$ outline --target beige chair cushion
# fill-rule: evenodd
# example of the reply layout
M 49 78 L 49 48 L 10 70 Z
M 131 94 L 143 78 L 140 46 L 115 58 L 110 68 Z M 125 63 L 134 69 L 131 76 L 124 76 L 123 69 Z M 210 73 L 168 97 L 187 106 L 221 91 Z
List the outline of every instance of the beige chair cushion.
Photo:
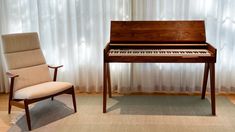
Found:
M 19 75 L 19 77 L 15 78 L 14 89 L 14 91 L 30 86 L 42 83 L 52 81 L 49 71 L 48 65 L 45 64 L 41 65 L 30 67 L 13 70 L 10 70 L 11 73 Z
M 36 32 L 34 33 L 24 33 L 12 34 L 2 35 L 3 47 L 4 54 L 5 53 L 20 52 L 25 51 L 37 49 L 41 48 L 40 47 L 39 39 L 37 34 Z
M 8 67 L 8 69 L 13 70 L 11 69 L 16 69 L 28 67 L 33 66 L 44 64 L 46 63 L 45 59 L 42 53 L 41 49 L 37 49 L 35 50 L 31 50 L 22 52 L 6 53 L 5 56 L 7 61 Z
M 39 39 L 37 33 L 19 33 L 17 34 L 12 34 L 2 35 L 3 47 L 3 49 L 8 67 L 8 70 L 10 70 L 22 68 L 44 64 L 46 64 L 46 62 L 40 47 Z
M 26 87 L 26 88 L 15 91 L 14 95 L 14 99 L 33 99 L 47 96 L 55 94 L 63 91 L 72 87 L 73 85 L 69 83 L 65 82 L 48 82 L 44 83 L 28 87 Z

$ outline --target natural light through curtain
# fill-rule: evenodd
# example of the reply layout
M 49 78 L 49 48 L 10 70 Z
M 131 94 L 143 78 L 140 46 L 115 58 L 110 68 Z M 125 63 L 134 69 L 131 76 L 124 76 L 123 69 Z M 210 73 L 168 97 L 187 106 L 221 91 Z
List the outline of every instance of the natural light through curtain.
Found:
M 81 91 L 90 92 L 100 92 L 102 89 L 102 58 L 104 45 L 109 41 L 110 20 L 123 20 L 130 19 L 130 2 L 127 0 L 56 0 L 1 0 L 1 33 L 5 34 L 8 33 L 33 32 L 38 32 L 39 34 L 42 49 L 48 64 L 55 65 L 63 64 L 64 66 L 59 73 L 59 80 L 68 81 L 78 86 Z M 1 84 L 6 83 L 1 86 L 1 92 L 8 92 L 7 83 L 7 79 L 3 79 L 4 72 L 1 72 Z M 3 69 L 2 62 L 1 64 L 1 69 Z
M 38 32 L 40 36 L 41 44 L 44 54 L 48 63 L 54 65 L 63 64 L 64 68 L 59 73 L 59 80 L 73 82 L 81 91 L 88 92 L 98 92 L 102 91 L 102 75 L 103 49 L 109 39 L 110 25 L 110 20 L 202 20 L 206 21 L 207 40 L 215 46 L 218 51 L 216 67 L 216 87 L 218 91 L 223 91 L 228 92 L 235 91 L 235 54 L 235 40 L 234 42 L 235 28 L 235 1 L 233 0 L 139 0 L 0 0 L 0 23 L 1 25 L 0 32 L 4 34 L 8 33 L 29 32 Z M 155 91 L 190 92 L 200 91 L 203 72 L 203 64 L 126 64 L 111 64 L 112 84 L 112 89 L 119 92 L 153 92 Z M 3 79 L 4 71 L 3 64 L 1 61 L 0 68 L 0 81 L 1 92 L 8 92 L 6 80 Z

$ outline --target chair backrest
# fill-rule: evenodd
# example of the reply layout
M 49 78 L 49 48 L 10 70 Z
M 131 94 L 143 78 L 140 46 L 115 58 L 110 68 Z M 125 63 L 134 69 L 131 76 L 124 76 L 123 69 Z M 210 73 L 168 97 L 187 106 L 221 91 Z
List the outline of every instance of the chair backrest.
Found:
M 14 91 L 30 86 L 38 84 L 45 82 L 52 81 L 49 71 L 49 69 L 46 63 L 45 59 L 41 50 L 40 45 L 39 39 L 37 33 L 19 33 L 17 34 L 12 34 L 2 35 L 3 46 L 3 50 L 8 69 L 11 73 L 20 75 L 15 79 L 14 86 Z

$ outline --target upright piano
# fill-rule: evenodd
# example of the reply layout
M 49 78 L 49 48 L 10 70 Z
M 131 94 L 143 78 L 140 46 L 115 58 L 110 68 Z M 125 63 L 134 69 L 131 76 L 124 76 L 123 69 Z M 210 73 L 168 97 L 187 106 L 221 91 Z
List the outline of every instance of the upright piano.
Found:
M 109 63 L 116 63 L 114 62 L 123 63 L 205 63 L 201 98 L 205 99 L 206 88 L 208 77 L 209 72 L 210 74 L 210 83 L 211 105 L 212 115 L 216 115 L 215 96 L 215 72 L 216 54 L 216 50 L 213 46 L 206 42 L 205 27 L 204 21 L 111 21 L 111 25 L 110 42 L 106 46 L 104 50 L 103 67 L 103 113 L 106 113 L 107 95 L 107 89 L 109 97 L 111 97 L 111 87 Z

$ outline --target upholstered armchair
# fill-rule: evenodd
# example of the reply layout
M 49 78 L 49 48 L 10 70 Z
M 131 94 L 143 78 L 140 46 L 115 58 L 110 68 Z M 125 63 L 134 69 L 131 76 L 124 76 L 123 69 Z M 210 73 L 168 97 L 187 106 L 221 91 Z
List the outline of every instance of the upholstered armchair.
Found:
M 67 82 L 56 82 L 58 68 L 63 66 L 55 66 L 57 67 L 47 65 L 41 49 L 39 39 L 37 33 L 20 33 L 14 34 L 2 35 L 3 46 L 3 50 L 8 69 L 7 75 L 10 81 L 10 87 L 9 100 L 8 113 L 11 114 L 11 105 L 21 108 L 25 109 L 26 117 L 29 131 L 31 130 L 31 126 L 29 109 L 28 105 L 45 99 L 50 98 L 53 100 L 53 97 L 62 94 L 71 94 L 75 113 L 76 111 L 76 102 L 75 97 L 74 86 Z M 49 68 L 54 69 L 54 75 L 53 79 L 51 78 Z

